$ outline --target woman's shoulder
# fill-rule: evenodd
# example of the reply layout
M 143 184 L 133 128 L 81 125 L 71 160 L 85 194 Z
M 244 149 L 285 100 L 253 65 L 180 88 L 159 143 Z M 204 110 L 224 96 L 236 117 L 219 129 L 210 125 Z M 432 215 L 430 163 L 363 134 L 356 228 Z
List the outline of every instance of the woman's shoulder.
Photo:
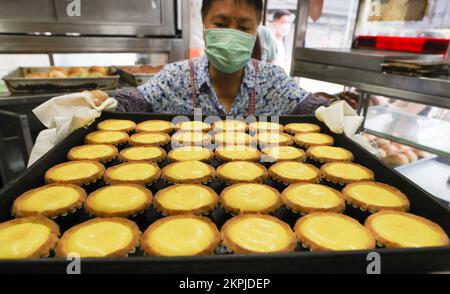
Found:
M 288 77 L 288 75 L 282 67 L 269 63 L 263 61 L 259 61 L 258 63 L 258 67 L 259 75 L 262 77 L 267 77 L 279 79 L 284 79 Z
M 180 61 L 168 64 L 163 67 L 162 72 L 170 73 L 171 74 L 182 71 L 186 71 L 189 67 L 189 60 L 183 60 L 181 61 Z

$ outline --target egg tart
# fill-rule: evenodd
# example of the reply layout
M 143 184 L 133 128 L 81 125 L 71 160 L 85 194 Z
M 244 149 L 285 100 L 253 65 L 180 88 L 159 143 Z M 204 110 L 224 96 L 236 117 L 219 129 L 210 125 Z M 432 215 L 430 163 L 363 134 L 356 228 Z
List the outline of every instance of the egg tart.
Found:
M 59 241 L 57 246 L 56 253 L 58 257 L 66 257 L 72 253 L 76 253 L 82 258 L 101 258 L 126 257 L 130 254 L 134 253 L 139 244 L 140 234 L 139 229 L 135 223 L 126 219 L 120 218 L 96 218 L 75 226 L 65 232 Z
M 285 184 L 302 183 L 318 183 L 320 179 L 320 173 L 319 169 L 312 165 L 299 162 L 289 161 L 285 161 L 274 164 L 269 170 L 269 174 L 271 178 L 275 181 L 279 183 Z
M 223 190 L 220 199 L 221 206 L 227 211 L 235 215 L 242 214 L 270 214 L 279 209 L 282 204 L 279 191 L 267 185 L 257 184 L 235 184 Z
M 142 132 L 157 132 L 170 133 L 174 128 L 173 124 L 171 122 L 162 120 L 149 120 L 151 121 L 146 121 L 138 124 L 135 129 L 137 133 Z
M 129 140 L 129 136 L 126 132 L 116 131 L 97 131 L 87 135 L 85 138 L 85 143 L 88 144 L 102 144 L 118 146 L 122 145 L 127 144 Z
M 123 162 L 141 161 L 150 162 L 160 162 L 166 159 L 167 154 L 165 150 L 160 147 L 146 146 L 140 146 L 128 148 L 120 152 L 119 156 L 119 160 Z
M 210 124 L 199 121 L 188 121 L 190 122 L 186 122 L 178 123 L 175 128 L 180 131 L 199 132 L 207 132 L 211 131 L 212 127 Z
M 220 147 L 223 146 L 228 146 L 241 145 L 250 146 L 253 142 L 253 137 L 246 133 L 241 132 L 237 132 L 228 131 L 224 132 L 220 132 L 216 134 L 213 136 L 213 140 L 216 146 Z
M 153 198 L 153 193 L 143 186 L 134 184 L 119 184 L 117 185 L 113 185 L 102 188 L 90 194 L 84 205 L 86 211 L 91 215 L 99 217 L 129 217 L 142 212 L 148 209 L 152 202 Z
M 345 199 L 349 204 L 360 209 L 369 211 L 373 213 L 384 210 L 408 211 L 410 207 L 410 203 L 407 197 L 401 191 L 394 187 L 385 184 L 372 182 L 361 182 L 355 183 L 346 186 L 342 192 Z
M 306 148 L 308 148 L 316 146 L 330 146 L 334 145 L 334 138 L 328 135 L 320 133 L 302 133 L 295 135 L 294 140 L 297 145 Z
M 85 190 L 77 186 L 74 185 L 53 184 L 31 190 L 24 193 L 15 200 L 12 209 L 12 215 L 16 217 L 24 217 L 39 216 L 53 218 L 66 215 L 70 212 L 74 212 L 78 209 L 80 209 L 87 196 Z
M 216 132 L 243 132 L 243 133 L 247 132 L 248 128 L 248 124 L 242 121 L 236 120 L 230 120 L 226 120 L 218 121 L 213 124 L 213 130 Z
M 339 191 L 323 185 L 304 183 L 300 183 L 298 184 L 294 184 L 285 189 L 281 195 L 281 196 L 286 207 L 293 212 L 304 215 L 316 212 L 327 212 L 342 213 L 345 209 L 345 201 L 342 195 Z
M 384 247 L 393 248 L 413 248 L 449 246 L 450 244 L 449 239 L 445 231 L 437 224 L 425 218 L 404 212 L 392 211 L 382 211 L 370 216 L 366 221 L 365 226 L 375 237 L 378 244 Z
M 370 231 L 363 226 L 356 220 L 345 215 L 334 213 L 316 212 L 303 217 L 298 220 L 295 226 L 295 231 L 298 241 L 306 248 L 308 248 L 312 251 L 339 251 L 362 250 L 370 250 L 375 249 L 376 243 L 374 238 Z
M 146 162 L 129 162 L 114 166 L 106 170 L 105 175 L 105 181 L 110 184 L 129 184 L 150 185 L 159 179 L 161 175 L 161 171 L 159 167 L 156 163 Z
M 151 133 L 141 132 L 131 136 L 130 140 L 130 144 L 133 146 L 145 146 L 158 147 L 163 146 L 169 143 L 171 139 L 171 137 L 166 133 L 155 133 L 157 132 Z
M 102 178 L 105 172 L 105 167 L 100 163 L 93 161 L 74 161 L 60 164 L 49 169 L 45 174 L 45 179 L 46 183 L 70 184 L 82 186 L 91 184 L 96 182 Z
M 251 162 L 241 161 L 234 161 L 236 162 L 231 162 L 221 165 L 217 170 L 217 175 L 220 180 L 228 184 L 247 183 L 263 183 L 268 177 L 268 173 L 267 169 L 263 166 L 259 164 Z
M 112 119 L 108 120 L 105 120 L 101 122 L 97 125 L 97 129 L 101 131 L 120 131 L 129 133 L 135 130 L 136 125 L 137 124 L 132 121 L 128 120 L 121 120 Z
M 272 122 L 255 122 L 249 124 L 249 129 L 250 133 L 254 134 L 259 133 L 263 133 L 268 132 L 275 133 L 279 132 L 280 133 L 284 132 L 284 128 L 281 124 Z
M 320 133 L 321 131 L 321 127 L 315 124 L 305 123 L 293 123 L 285 126 L 285 132 L 294 135 L 301 133 Z
M 271 162 L 293 161 L 304 162 L 306 159 L 306 153 L 302 150 L 294 147 L 288 146 L 277 146 L 275 147 L 267 147 L 262 150 L 262 160 L 265 162 Z
M 264 215 L 250 215 L 241 215 L 233 218 L 226 222 L 222 228 L 221 232 L 221 236 L 223 243 L 229 251 L 238 254 L 258 254 L 281 253 L 293 252 L 297 246 L 295 236 L 289 225 L 272 216 Z
M 72 161 L 89 160 L 95 161 L 103 163 L 107 163 L 117 158 L 118 154 L 118 150 L 115 146 L 111 145 L 106 145 L 100 144 L 98 145 L 87 145 L 75 147 L 70 150 L 68 154 L 68 160 Z
M 328 146 L 316 146 L 308 149 L 307 152 L 307 156 L 314 160 L 322 163 L 326 163 L 338 161 L 348 161 L 350 162 L 354 160 L 353 153 L 343 148 Z
M 163 178 L 167 181 L 171 183 L 184 184 L 198 184 L 207 183 L 211 181 L 215 178 L 215 169 L 211 166 L 207 164 L 200 161 L 185 161 L 173 163 L 163 168 L 162 173 Z
M 141 239 L 141 246 L 147 256 L 164 256 L 168 257 L 185 256 L 197 256 L 212 255 L 214 251 L 220 243 L 220 234 L 215 224 L 207 218 L 198 216 L 188 215 L 179 215 L 160 219 L 148 227 Z
M 343 184 L 348 184 L 357 182 L 374 181 L 375 177 L 373 172 L 369 169 L 360 165 L 354 163 L 348 162 L 332 162 L 322 166 L 321 171 L 321 176 L 326 180 L 334 183 Z
M 178 215 L 182 214 L 199 215 L 208 214 L 217 206 L 218 200 L 218 196 L 216 192 L 210 188 L 206 186 L 194 184 L 181 184 L 179 185 L 174 185 L 159 191 L 155 196 L 154 202 L 154 206 L 156 210 L 164 215 Z
M 245 161 L 258 162 L 261 157 L 260 151 L 254 148 L 246 146 L 240 145 L 236 145 L 234 146 L 227 146 L 216 148 L 215 153 L 216 158 L 220 160 L 225 162 L 236 161 Z
M 204 146 L 210 144 L 211 144 L 212 140 L 211 136 L 209 134 L 201 132 L 200 132 L 179 131 L 172 136 L 172 145 L 175 146 Z
M 47 257 L 49 256 L 51 251 L 55 248 L 60 232 L 58 225 L 54 222 L 46 218 L 36 217 L 29 217 L 25 218 L 19 218 L 0 224 L 0 259 L 31 259 Z
M 268 146 L 289 146 L 293 144 L 294 142 L 293 137 L 290 135 L 283 133 L 265 132 L 261 132 L 263 133 L 259 133 L 256 136 L 259 146 L 265 147 Z
M 171 150 L 168 155 L 168 159 L 173 162 L 186 161 L 200 161 L 207 162 L 211 161 L 214 157 L 214 152 L 208 149 L 198 146 L 184 146 Z

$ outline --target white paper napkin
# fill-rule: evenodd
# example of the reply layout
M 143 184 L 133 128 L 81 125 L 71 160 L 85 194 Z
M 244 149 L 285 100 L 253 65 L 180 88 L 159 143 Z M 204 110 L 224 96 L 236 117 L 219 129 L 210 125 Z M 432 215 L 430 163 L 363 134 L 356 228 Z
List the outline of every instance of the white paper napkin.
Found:
M 363 147 L 373 154 L 377 154 L 377 152 L 363 136 L 357 133 L 360 127 L 364 121 L 364 117 L 358 115 L 356 111 L 345 101 L 340 101 L 335 103 L 328 107 L 320 107 L 316 112 L 316 116 L 319 121 L 324 122 L 327 126 L 333 133 L 340 134 L 344 134 L 351 139 L 356 142 Z
M 107 99 L 100 106 L 96 106 L 92 100 L 92 94 L 88 93 L 76 93 L 72 94 L 56 97 L 34 109 L 33 112 L 37 117 L 48 129 L 40 133 L 32 150 L 29 161 L 28 166 L 33 164 L 56 145 L 76 130 L 83 127 L 89 126 L 96 118 L 100 117 L 102 111 L 107 110 L 114 111 L 117 106 L 117 101 L 112 98 Z

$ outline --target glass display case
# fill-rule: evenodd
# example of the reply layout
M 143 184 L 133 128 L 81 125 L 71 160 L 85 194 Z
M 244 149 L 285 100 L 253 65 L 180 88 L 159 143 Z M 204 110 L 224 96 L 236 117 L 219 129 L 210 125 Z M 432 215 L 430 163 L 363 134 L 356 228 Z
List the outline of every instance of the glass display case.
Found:
M 296 39 L 294 51 L 293 72 L 294 76 L 343 85 L 348 90 L 353 91 L 355 102 L 354 107 L 366 118 L 363 129 L 371 139 L 384 144 L 388 152 L 394 150 L 411 154 L 413 161 L 402 155 L 393 157 L 392 166 L 433 195 L 450 205 L 450 78 L 448 74 L 448 46 L 450 35 L 450 2 L 442 0 L 420 0 L 421 5 L 413 5 L 411 0 L 393 1 L 364 0 L 360 1 L 345 1 L 346 5 L 335 9 L 335 15 L 346 15 L 347 26 L 339 31 L 342 36 L 350 35 L 352 42 L 344 42 L 333 44 L 320 43 L 320 36 L 333 29 L 328 16 L 323 20 L 312 21 L 309 11 L 311 3 L 322 1 L 299 0 L 296 28 Z M 390 40 L 389 50 L 376 50 L 382 44 L 372 44 L 363 50 L 355 40 L 362 36 L 374 42 Z M 396 50 L 396 42 L 414 42 L 413 50 Z M 335 1 L 323 0 L 323 15 L 330 15 L 329 9 L 335 5 Z M 420 159 L 413 151 L 425 151 L 431 154 Z M 438 49 L 438 54 L 423 54 L 436 50 L 429 45 L 446 46 Z M 345 6 L 347 11 L 341 12 Z M 383 157 L 394 155 L 389 153 Z

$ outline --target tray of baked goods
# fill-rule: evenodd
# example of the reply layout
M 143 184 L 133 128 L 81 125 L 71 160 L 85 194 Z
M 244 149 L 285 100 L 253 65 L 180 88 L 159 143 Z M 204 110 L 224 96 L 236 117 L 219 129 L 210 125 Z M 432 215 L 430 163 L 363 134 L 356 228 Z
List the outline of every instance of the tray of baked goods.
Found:
M 4 77 L 3 78 L 8 89 L 12 93 L 44 92 L 48 93 L 63 92 L 71 92 L 83 90 L 93 90 L 97 89 L 106 90 L 112 90 L 117 88 L 119 79 L 120 78 L 112 67 L 93 66 L 91 67 L 19 67 Z
M 171 115 L 106 113 L 88 128 L 78 130 L 58 145 L 17 179 L 0 192 L 0 272 L 65 273 L 76 257 L 82 258 L 78 264 L 81 273 L 339 273 L 441 272 L 450 270 L 450 211 L 424 191 L 345 136 L 331 133 L 326 126 L 310 116 L 283 116 L 276 122 L 246 122 L 216 118 L 215 122 Z
M 117 67 L 117 72 L 121 77 L 124 81 L 131 85 L 135 86 L 139 86 L 144 84 L 160 72 L 164 65 L 157 66 L 145 65 L 138 66 L 129 66 Z

